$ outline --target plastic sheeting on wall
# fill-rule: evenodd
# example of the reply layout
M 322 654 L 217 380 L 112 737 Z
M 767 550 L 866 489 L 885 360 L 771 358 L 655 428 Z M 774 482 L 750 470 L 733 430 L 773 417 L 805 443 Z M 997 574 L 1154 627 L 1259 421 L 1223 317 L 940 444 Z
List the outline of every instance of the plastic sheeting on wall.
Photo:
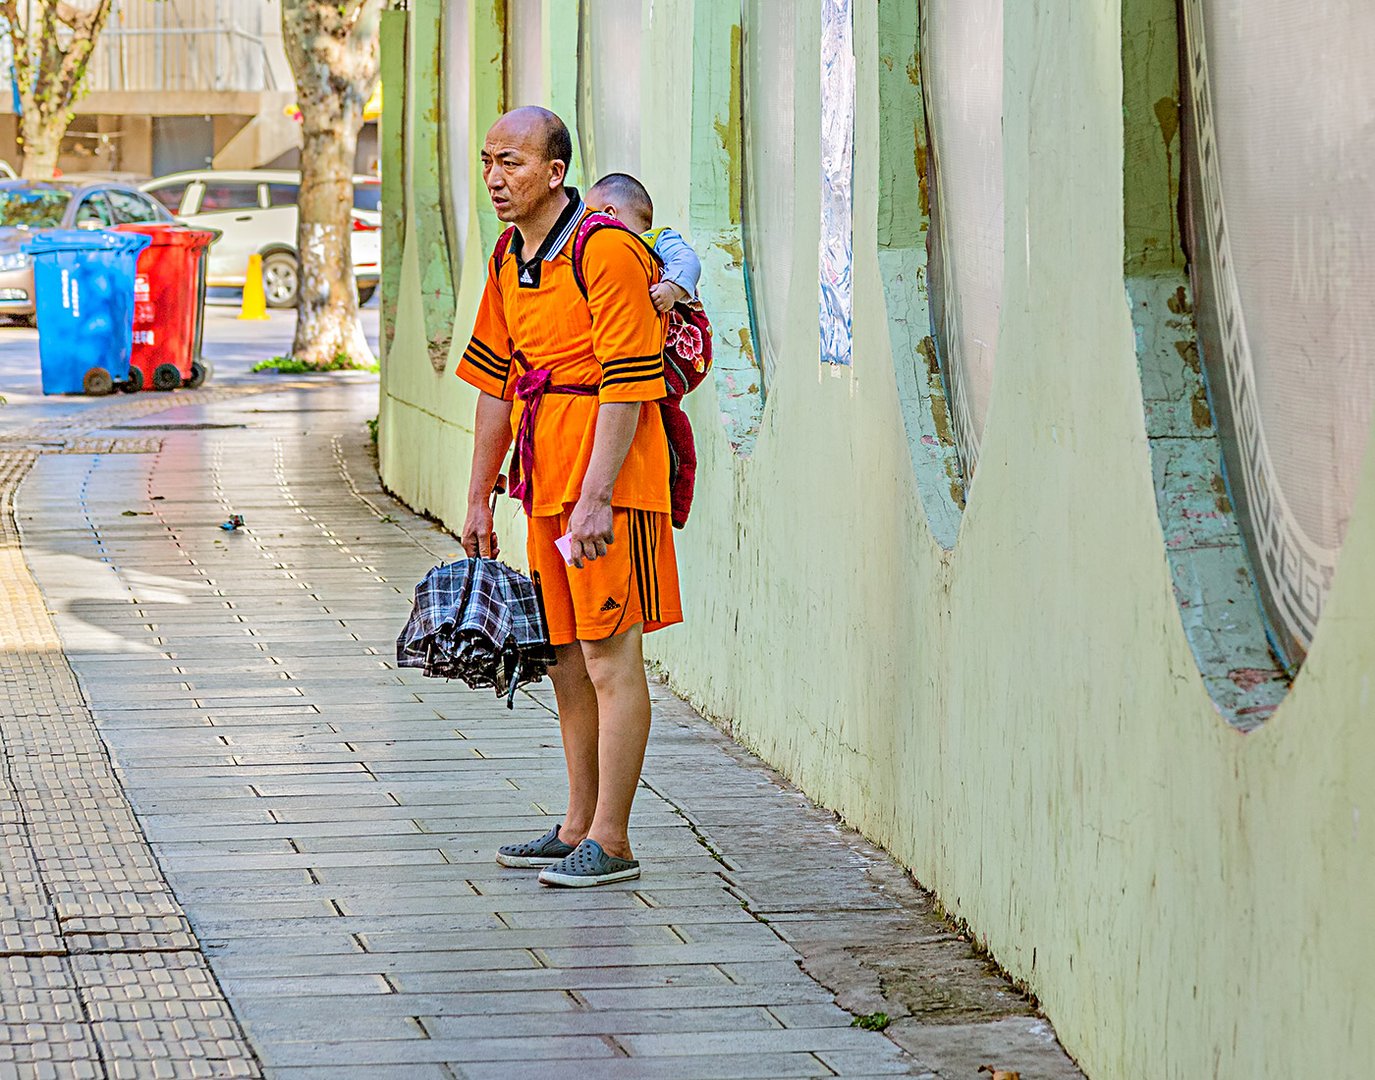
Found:
M 856 80 L 851 0 L 822 0 L 821 82 L 821 221 L 819 251 L 820 289 L 820 346 L 822 362 L 836 368 L 853 364 L 853 172 Z
M 1186 10 L 1192 114 L 1186 149 L 1193 181 L 1191 254 L 1198 279 L 1199 324 L 1212 399 L 1228 460 L 1229 484 L 1279 642 L 1296 661 L 1310 645 L 1335 570 L 1355 497 L 1375 400 L 1375 279 L 1375 178 L 1370 171 L 1371 100 L 1375 98 L 1375 9 L 1365 0 L 1339 0 L 1314 8 L 1288 0 L 1245 0 L 1217 4 L 1188 0 Z

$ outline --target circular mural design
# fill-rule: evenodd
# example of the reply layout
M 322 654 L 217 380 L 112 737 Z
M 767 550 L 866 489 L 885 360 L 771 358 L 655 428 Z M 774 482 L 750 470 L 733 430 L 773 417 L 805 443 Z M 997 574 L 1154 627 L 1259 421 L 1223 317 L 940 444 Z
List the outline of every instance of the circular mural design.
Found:
M 953 426 L 966 483 L 972 480 L 991 392 L 997 343 L 1003 275 L 1002 70 L 1002 0 L 927 0 L 923 10 L 923 63 L 931 139 L 933 192 L 930 272 L 932 319 L 938 351 L 949 388 Z
M 1230 492 L 1248 542 L 1276 642 L 1292 663 L 1302 658 L 1311 642 L 1337 562 L 1353 503 L 1375 403 L 1375 177 L 1370 168 L 1369 103 L 1375 96 L 1375 8 L 1360 0 L 1303 8 L 1293 0 L 1247 0 L 1244 19 L 1239 4 L 1186 0 L 1185 11 L 1189 105 L 1185 144 L 1191 183 L 1188 222 L 1205 369 L 1227 461 Z

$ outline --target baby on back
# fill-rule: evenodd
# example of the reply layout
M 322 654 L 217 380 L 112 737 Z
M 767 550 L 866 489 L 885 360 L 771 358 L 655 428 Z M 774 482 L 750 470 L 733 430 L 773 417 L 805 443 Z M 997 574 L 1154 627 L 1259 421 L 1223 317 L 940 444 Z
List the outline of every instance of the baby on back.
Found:
M 648 191 L 636 178 L 625 173 L 612 173 L 604 177 L 589 189 L 585 201 L 589 209 L 615 218 L 642 237 L 658 256 L 663 265 L 660 281 L 651 287 L 650 292 L 656 310 L 663 314 L 670 311 L 676 303 L 689 301 L 695 297 L 701 273 L 701 264 L 693 249 L 675 229 L 667 228 L 653 229 L 653 203 Z

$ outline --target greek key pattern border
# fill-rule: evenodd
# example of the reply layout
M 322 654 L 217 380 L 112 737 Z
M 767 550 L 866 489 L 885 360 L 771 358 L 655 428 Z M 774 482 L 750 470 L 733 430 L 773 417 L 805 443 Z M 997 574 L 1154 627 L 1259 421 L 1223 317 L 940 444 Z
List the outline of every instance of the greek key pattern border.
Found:
M 1243 466 L 1241 474 L 1250 515 L 1246 525 L 1252 539 L 1257 570 L 1283 628 L 1306 648 L 1311 643 L 1334 573 L 1340 550 L 1323 548 L 1308 538 L 1291 510 L 1276 477 L 1260 414 L 1252 355 L 1247 337 L 1223 200 L 1221 172 L 1203 26 L 1203 0 L 1186 0 L 1184 7 L 1187 58 L 1209 252 L 1221 335 L 1226 387 Z

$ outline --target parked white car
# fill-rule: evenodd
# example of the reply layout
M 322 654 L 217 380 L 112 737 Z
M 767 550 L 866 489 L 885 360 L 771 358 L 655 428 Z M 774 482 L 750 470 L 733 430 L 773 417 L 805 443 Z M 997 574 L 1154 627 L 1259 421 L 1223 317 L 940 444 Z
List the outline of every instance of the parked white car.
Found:
M 188 225 L 218 229 L 223 234 L 208 252 L 207 284 L 214 287 L 243 287 L 250 254 L 260 254 L 263 260 L 263 283 L 268 305 L 275 308 L 296 307 L 301 271 L 296 247 L 300 172 L 281 170 L 252 170 L 248 171 L 195 171 L 167 175 L 142 184 L 142 189 Z M 375 177 L 354 177 L 352 255 L 360 302 L 371 299 L 380 278 L 381 241 L 380 184 Z

